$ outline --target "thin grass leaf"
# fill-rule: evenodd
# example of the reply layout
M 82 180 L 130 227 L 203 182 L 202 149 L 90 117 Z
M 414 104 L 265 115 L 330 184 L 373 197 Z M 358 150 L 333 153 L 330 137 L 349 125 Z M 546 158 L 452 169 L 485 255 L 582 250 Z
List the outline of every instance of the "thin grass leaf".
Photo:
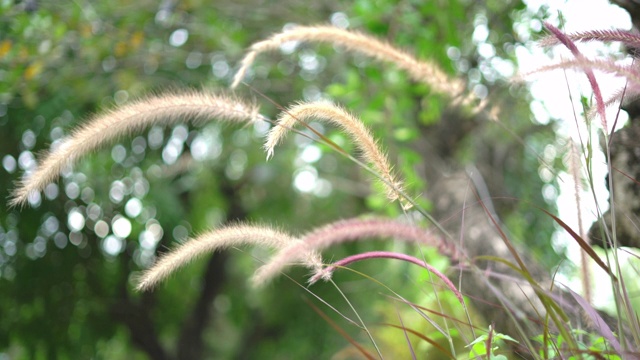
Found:
M 333 272 L 337 268 L 341 268 L 353 263 L 358 262 L 363 260 L 385 258 L 386 259 L 395 259 L 411 263 L 423 267 L 443 281 L 447 288 L 452 291 L 460 303 L 464 306 L 464 301 L 462 295 L 451 281 L 443 274 L 432 266 L 427 263 L 412 256 L 396 252 L 380 251 L 371 251 L 350 256 L 335 262 L 329 266 L 316 272 L 313 277 L 308 281 L 311 285 L 320 279 L 329 280 Z
M 613 170 L 617 171 L 617 172 L 626 177 L 630 180 L 634 182 L 638 185 L 640 185 L 640 181 L 638 180 L 614 166 L 612 166 Z
M 602 317 L 598 313 L 587 301 L 568 287 L 565 287 L 566 289 L 572 296 L 584 311 L 592 322 L 594 326 L 599 332 L 601 336 L 608 340 L 618 354 L 622 355 L 622 349 L 618 340 L 613 333 Z
M 303 300 L 324 320 L 335 330 L 344 338 L 357 349 L 367 359 L 371 360 L 375 360 L 376 358 L 354 339 L 343 329 L 336 323 L 330 318 L 320 309 L 308 299 L 303 297 Z
M 461 320 L 452 316 L 448 314 L 439 312 L 414 303 L 402 298 L 393 297 L 389 295 L 383 294 L 383 296 L 386 296 L 395 301 L 400 301 L 410 306 L 415 309 L 433 314 L 458 324 L 468 326 L 476 330 L 483 330 L 483 328 L 472 324 L 467 321 Z M 470 295 L 464 295 L 470 298 L 474 297 Z M 496 307 L 500 307 L 497 304 Z
M 330 280 L 331 283 L 339 293 L 351 309 L 359 321 L 363 330 L 364 330 L 378 354 L 381 359 L 383 358 L 382 354 L 376 342 L 368 328 L 356 309 L 346 295 L 334 281 Z
M 402 317 L 397 308 L 395 310 L 402 328 L 404 336 L 410 351 L 413 360 L 417 360 L 417 358 L 414 350 L 410 340 L 408 336 L 407 331 L 405 327 L 403 322 Z
M 387 326 L 399 329 L 406 333 L 408 332 L 423 340 L 441 352 L 445 356 L 450 359 L 456 360 L 456 358 L 442 346 L 434 340 L 424 335 L 420 332 L 406 327 L 403 325 L 399 325 L 388 323 L 383 323 L 379 325 Z
M 428 322 L 449 341 L 452 341 L 450 334 L 443 329 L 432 319 L 414 306 L 412 303 L 405 299 L 396 292 L 386 285 L 373 277 L 359 271 L 349 268 L 343 268 L 358 275 L 379 285 L 389 291 L 401 301 L 402 301 L 408 305 L 413 309 L 423 318 Z
M 538 207 L 538 209 L 542 211 L 549 216 L 559 225 L 567 231 L 587 254 L 593 259 L 595 263 L 603 269 L 613 280 L 617 282 L 618 280 L 614 273 L 610 269 L 600 258 L 595 252 L 591 246 L 586 242 L 570 227 L 564 222 L 556 216 L 552 214 L 548 211 L 542 208 Z
M 333 306 L 316 294 L 310 290 L 305 286 L 304 286 L 294 279 L 286 274 L 283 274 L 287 279 L 291 281 L 303 290 L 305 291 L 315 298 L 348 322 L 352 325 L 362 330 L 366 330 L 354 320 L 345 315 Z

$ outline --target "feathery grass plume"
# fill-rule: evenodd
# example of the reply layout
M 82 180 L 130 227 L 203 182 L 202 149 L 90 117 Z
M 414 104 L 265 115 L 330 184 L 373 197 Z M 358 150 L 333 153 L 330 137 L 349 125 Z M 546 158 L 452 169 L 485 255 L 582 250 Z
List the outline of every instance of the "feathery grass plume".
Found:
M 147 97 L 96 115 L 73 132 L 71 136 L 63 142 L 59 148 L 47 154 L 35 172 L 19 182 L 17 189 L 13 193 L 10 206 L 23 205 L 28 198 L 29 194 L 35 191 L 40 191 L 57 177 L 65 166 L 71 165 L 82 157 L 123 136 L 141 131 L 151 125 L 158 124 L 168 125 L 181 121 L 191 121 L 196 124 L 201 123 L 213 118 L 224 120 L 242 122 L 255 120 L 259 114 L 257 106 L 243 102 L 233 97 L 213 93 L 209 91 L 185 91 L 177 93 L 171 93 Z
M 592 69 L 588 67 L 582 67 L 583 70 L 587 77 L 593 91 L 596 103 L 597 111 L 601 118 L 602 125 L 606 132 L 608 128 L 606 118 L 604 101 L 599 86 Z M 578 60 L 586 59 L 584 56 L 579 50 L 575 44 L 570 38 L 557 28 L 545 21 L 544 25 L 558 40 L 561 43 L 570 50 L 574 57 Z
M 555 64 L 546 65 L 535 70 L 524 74 L 523 77 L 535 74 L 536 73 L 562 69 L 581 69 L 588 68 L 597 70 L 627 79 L 631 83 L 640 86 L 640 69 L 637 64 L 631 65 L 625 65 L 619 64 L 611 60 L 589 59 L 584 58 L 580 59 L 565 60 L 559 63 Z
M 385 183 L 387 197 L 392 201 L 403 198 L 400 193 L 403 187 L 402 182 L 396 179 L 391 166 L 386 156 L 374 139 L 371 133 L 362 121 L 341 107 L 326 101 L 316 101 L 314 102 L 303 102 L 296 104 L 281 112 L 274 127 L 269 131 L 264 147 L 267 152 L 267 160 L 273 156 L 275 146 L 279 144 L 298 121 L 305 121 L 311 118 L 328 121 L 343 129 L 351 138 L 361 152 L 365 160 L 373 165 L 387 183 Z
M 640 35 L 630 31 L 618 29 L 613 29 L 611 30 L 595 30 L 566 34 L 566 37 L 575 42 L 588 42 L 592 41 L 607 42 L 621 42 L 629 47 L 640 48 Z M 554 46 L 560 44 L 559 39 L 555 36 L 547 36 L 538 41 L 539 46 L 546 47 Z
M 627 83 L 626 86 L 616 91 L 604 102 L 605 108 L 609 108 L 615 105 L 620 108 L 633 102 L 637 101 L 640 97 L 640 85 L 633 83 Z M 591 108 L 587 113 L 587 118 L 593 118 L 596 114 L 596 109 Z
M 344 267 L 356 262 L 369 259 L 378 259 L 382 258 L 389 259 L 396 259 L 415 264 L 428 270 L 442 280 L 445 284 L 456 296 L 460 303 L 464 305 L 464 301 L 462 295 L 451 281 L 442 273 L 424 261 L 409 255 L 395 252 L 383 251 L 371 251 L 350 256 L 337 261 L 326 267 L 318 271 L 309 279 L 309 284 L 312 284 L 321 279 L 326 281 L 330 280 L 334 271 L 340 267 Z
M 419 227 L 388 219 L 360 219 L 356 218 L 334 222 L 314 230 L 301 237 L 301 241 L 285 248 L 278 252 L 269 262 L 258 269 L 254 274 L 252 281 L 256 286 L 260 286 L 268 282 L 289 264 L 301 260 L 309 251 L 316 251 L 320 252 L 331 245 L 363 239 L 391 237 L 395 239 L 421 245 L 434 246 L 444 250 L 442 241 Z
M 390 62 L 407 72 L 413 80 L 426 84 L 434 91 L 455 98 L 465 92 L 466 87 L 463 81 L 450 77 L 435 64 L 429 61 L 417 59 L 409 53 L 396 48 L 388 43 L 356 31 L 351 31 L 331 26 L 298 26 L 292 29 L 276 34 L 265 40 L 255 43 L 250 47 L 249 51 L 241 61 L 241 65 L 233 80 L 231 88 L 236 88 L 244 77 L 248 69 L 253 64 L 258 54 L 279 49 L 282 44 L 295 41 L 326 43 L 341 46 L 350 51 L 355 51 L 380 61 Z M 474 99 L 471 95 L 464 99 L 461 103 L 466 104 Z
M 602 60 L 598 59 L 594 60 L 584 58 L 580 59 L 565 60 L 559 63 L 543 66 L 531 72 L 523 74 L 522 78 L 541 72 L 551 71 L 561 69 L 581 69 L 588 68 L 597 70 L 617 76 L 625 78 L 628 82 L 626 88 L 619 90 L 612 96 L 602 103 L 602 107 L 607 108 L 622 101 L 627 103 L 634 101 L 640 97 L 640 68 L 638 63 L 627 65 L 619 64 L 611 60 Z M 592 119 L 596 114 L 600 114 L 600 108 L 597 106 L 588 110 L 587 118 Z
M 180 268 L 200 257 L 213 252 L 218 249 L 222 249 L 247 244 L 264 246 L 279 250 L 298 242 L 298 240 L 282 232 L 266 226 L 256 226 L 237 224 L 209 231 L 195 238 L 188 240 L 180 246 L 161 257 L 151 268 L 147 269 L 138 281 L 137 290 L 146 290 L 150 289 Z M 309 252 L 302 256 L 303 263 L 316 271 L 322 267 L 322 261 L 320 255 L 315 252 Z

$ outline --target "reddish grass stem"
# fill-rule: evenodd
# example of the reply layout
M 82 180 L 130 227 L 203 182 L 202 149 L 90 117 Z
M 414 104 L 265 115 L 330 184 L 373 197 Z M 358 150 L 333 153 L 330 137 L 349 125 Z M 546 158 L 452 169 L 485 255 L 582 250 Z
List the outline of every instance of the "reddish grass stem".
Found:
M 317 272 L 309 281 L 312 284 L 321 279 L 327 280 L 331 278 L 332 273 L 339 267 L 344 267 L 348 265 L 362 260 L 383 258 L 400 260 L 418 265 L 428 270 L 442 280 L 446 285 L 455 295 L 459 302 L 464 305 L 464 301 L 462 295 L 455 286 L 444 274 L 425 262 L 412 256 L 396 252 L 380 251 L 371 251 L 350 256 L 340 260 Z

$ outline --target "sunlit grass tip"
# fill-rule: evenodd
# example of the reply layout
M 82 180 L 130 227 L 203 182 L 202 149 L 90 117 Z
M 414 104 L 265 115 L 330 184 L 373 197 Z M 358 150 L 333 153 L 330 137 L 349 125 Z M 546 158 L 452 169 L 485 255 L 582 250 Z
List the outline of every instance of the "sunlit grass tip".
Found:
M 261 286 L 267 283 L 281 272 L 288 265 L 302 260 L 307 253 L 315 251 L 319 252 L 332 245 L 364 239 L 381 238 L 390 238 L 415 244 L 431 246 L 444 249 L 442 241 L 422 228 L 390 219 L 356 219 L 341 220 L 321 227 L 311 231 L 301 237 L 301 241 L 285 248 L 272 257 L 270 261 L 256 271 L 252 279 L 254 285 Z
M 386 42 L 360 32 L 347 30 L 331 26 L 320 25 L 318 26 L 298 26 L 276 34 L 265 40 L 254 43 L 241 61 L 239 69 L 234 77 L 231 87 L 236 88 L 242 81 L 251 65 L 259 54 L 279 49 L 282 45 L 292 42 L 307 42 L 326 43 L 340 46 L 350 51 L 355 51 L 380 61 L 393 63 L 400 68 L 406 71 L 413 80 L 427 85 L 435 92 L 454 98 L 458 97 L 465 92 L 466 87 L 463 81 L 449 76 L 433 62 L 426 60 L 420 60 L 408 52 L 401 50 Z M 471 100 L 464 98 L 465 102 Z
M 265 226 L 237 224 L 209 231 L 187 241 L 178 247 L 164 255 L 150 268 L 146 270 L 140 278 L 136 287 L 139 291 L 150 289 L 179 269 L 196 259 L 220 249 L 244 245 L 253 245 L 266 247 L 278 250 L 296 243 L 298 240 L 281 231 Z M 318 253 L 308 252 L 302 256 L 306 265 L 312 268 L 318 268 L 322 267 L 322 261 Z
M 46 154 L 36 170 L 22 179 L 13 193 L 10 202 L 10 206 L 24 205 L 31 193 L 40 191 L 56 178 L 66 166 L 71 165 L 84 156 L 122 137 L 139 132 L 153 125 L 168 125 L 182 121 L 189 121 L 195 124 L 200 124 L 212 119 L 241 122 L 253 121 L 258 118 L 258 107 L 231 96 L 205 91 L 188 91 L 176 92 L 146 97 L 95 115 L 77 129 L 56 149 Z
M 273 156 L 275 146 L 279 144 L 293 127 L 299 122 L 315 119 L 328 121 L 342 129 L 348 134 L 361 153 L 365 160 L 374 166 L 376 170 L 385 181 L 386 195 L 392 201 L 401 198 L 400 193 L 403 189 L 403 184 L 394 174 L 386 155 L 362 121 L 341 107 L 327 101 L 315 101 L 298 103 L 283 111 L 279 116 L 275 125 L 268 134 L 264 147 L 267 152 L 268 159 Z

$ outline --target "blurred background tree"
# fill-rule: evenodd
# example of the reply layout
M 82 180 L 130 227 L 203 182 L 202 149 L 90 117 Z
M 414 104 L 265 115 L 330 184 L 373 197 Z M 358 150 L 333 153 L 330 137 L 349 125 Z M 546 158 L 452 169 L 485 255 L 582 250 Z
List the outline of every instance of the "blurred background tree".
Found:
M 540 154 L 555 140 L 552 125 L 532 123 L 525 90 L 505 82 L 515 72 L 515 48 L 530 40 L 529 33 L 541 30 L 542 13 L 531 14 L 520 1 L 394 1 L 388 0 L 207 2 L 196 0 L 77 2 L 62 3 L 28 0 L 0 3 L 0 173 L 0 187 L 6 199 L 18 178 L 36 167 L 38 152 L 57 146 L 72 128 L 92 113 L 149 93 L 190 87 L 221 89 L 227 87 L 245 47 L 293 24 L 331 23 L 368 32 L 439 63 L 448 73 L 467 79 L 471 91 L 501 108 L 500 123 L 458 112 L 424 85 L 413 83 L 402 71 L 329 46 L 304 45 L 261 57 L 247 79 L 248 84 L 283 106 L 300 99 L 332 98 L 357 114 L 373 128 L 409 185 L 409 194 L 428 193 L 437 180 L 463 168 L 483 176 L 490 195 L 520 199 L 493 203 L 514 239 L 524 241 L 548 269 L 563 258 L 549 245 L 554 228 L 550 220 L 527 204 L 534 203 L 554 211 L 554 198 L 543 197 L 542 186 L 555 187 L 555 177 L 539 178 Z M 251 289 L 245 281 L 266 254 L 256 250 L 225 251 L 192 265 L 154 292 L 139 294 L 131 289 L 137 273 L 154 262 L 155 256 L 195 233 L 231 221 L 253 221 L 279 225 L 295 233 L 330 221 L 366 213 L 398 215 L 401 211 L 372 189 L 367 174 L 330 150 L 301 136 L 290 139 L 270 162 L 265 162 L 260 142 L 269 125 L 240 128 L 211 124 L 197 129 L 183 124 L 168 129 L 154 128 L 142 135 L 127 138 L 79 163 L 22 209 L 0 207 L 0 352 L 10 358 L 121 358 L 184 359 L 213 358 L 328 358 L 350 346 L 300 298 L 313 296 L 286 278 L 261 291 Z M 371 284 L 349 273 L 338 278 L 356 309 L 368 309 L 368 321 L 398 320 L 385 296 L 370 296 Z M 358 268 L 422 301 L 434 301 L 418 284 L 419 275 L 385 263 Z M 340 310 L 348 307 L 332 286 L 319 284 L 310 289 Z M 265 115 L 273 117 L 279 109 L 245 85 L 238 92 L 259 102 Z M 448 212 L 436 206 L 434 197 L 424 196 L 417 200 L 443 219 Z M 316 124 L 335 142 L 349 148 L 345 136 Z M 363 343 L 367 337 L 327 310 Z M 400 330 L 388 330 L 399 340 L 400 353 L 407 350 Z M 365 245 L 352 245 L 335 251 L 343 255 Z M 432 261 L 446 268 L 447 260 L 428 253 Z M 559 157 L 549 155 L 544 161 L 561 167 Z M 302 272 L 293 270 L 291 276 L 302 283 Z

